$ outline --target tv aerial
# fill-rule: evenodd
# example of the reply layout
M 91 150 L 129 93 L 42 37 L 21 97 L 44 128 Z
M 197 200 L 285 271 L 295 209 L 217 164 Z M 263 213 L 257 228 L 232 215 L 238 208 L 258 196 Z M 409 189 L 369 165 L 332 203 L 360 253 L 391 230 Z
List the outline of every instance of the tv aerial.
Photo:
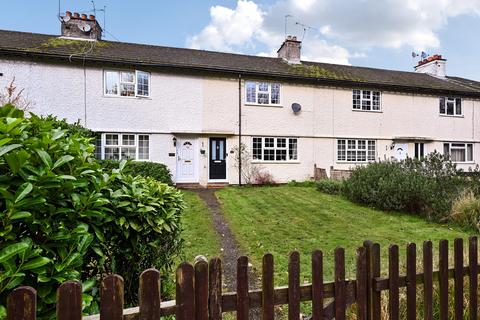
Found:
M 297 22 L 294 24 L 301 26 L 303 28 L 303 32 L 301 40 L 303 43 L 303 41 L 308 30 L 318 30 L 317 28 L 307 25 L 304 24 L 299 22 Z

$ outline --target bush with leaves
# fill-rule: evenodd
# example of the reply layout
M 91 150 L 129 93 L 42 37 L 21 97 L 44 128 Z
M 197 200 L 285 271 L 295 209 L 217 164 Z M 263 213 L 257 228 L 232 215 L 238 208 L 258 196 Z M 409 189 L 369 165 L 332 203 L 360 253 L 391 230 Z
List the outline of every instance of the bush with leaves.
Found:
M 352 201 L 369 205 L 384 210 L 393 210 L 409 212 L 424 215 L 435 220 L 442 220 L 448 217 L 454 200 L 465 187 L 465 179 L 458 174 L 455 164 L 441 154 L 435 152 L 428 155 L 423 160 L 409 159 L 399 162 L 389 161 L 373 163 L 366 166 L 360 166 L 354 169 L 349 179 L 344 182 L 344 193 Z
M 172 176 L 170 171 L 166 165 L 161 163 L 150 162 L 142 161 L 129 161 L 125 167 L 123 171 L 133 175 L 141 175 L 141 176 L 154 178 L 156 180 L 166 184 L 173 185 Z M 102 160 L 101 162 L 103 167 L 110 170 L 119 168 L 120 162 L 115 160 Z
M 316 188 L 321 192 L 333 195 L 337 195 L 342 193 L 343 189 L 343 180 L 323 179 L 322 179 L 316 182 Z
M 66 129 L 62 123 L 51 117 L 42 118 L 32 114 L 28 117 L 21 111 L 8 104 L 0 109 L 0 319 L 5 313 L 5 304 L 8 293 L 17 285 L 30 285 L 38 290 L 38 310 L 41 318 L 54 318 L 55 290 L 59 284 L 67 280 L 82 280 L 86 313 L 98 310 L 96 284 L 104 273 L 117 272 L 125 276 L 126 303 L 135 304 L 138 273 L 144 268 L 155 267 L 164 271 L 169 270 L 180 247 L 180 216 L 183 209 L 181 194 L 173 188 L 150 178 L 126 175 L 122 171 L 124 163 L 116 170 L 106 171 L 93 158 L 94 147 L 81 131 Z

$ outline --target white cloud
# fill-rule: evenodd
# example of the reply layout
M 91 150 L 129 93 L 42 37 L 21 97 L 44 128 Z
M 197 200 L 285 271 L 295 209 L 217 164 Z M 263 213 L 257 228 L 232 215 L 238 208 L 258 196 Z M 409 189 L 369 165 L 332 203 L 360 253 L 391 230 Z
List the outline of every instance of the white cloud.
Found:
M 296 16 L 288 20 L 288 33 L 301 37 L 303 32 L 301 27 L 294 23 L 297 21 L 317 28 L 308 31 L 302 47 L 302 59 L 347 64 L 352 57 L 362 57 L 374 47 L 397 48 L 405 46 L 418 50 L 437 48 L 441 45 L 437 32 L 447 26 L 449 18 L 465 15 L 480 15 L 480 0 L 359 0 L 342 1 L 336 0 L 279 0 L 269 7 L 259 7 L 253 0 L 238 0 L 236 8 L 232 9 L 221 6 L 215 6 L 210 9 L 211 20 L 207 26 L 197 34 L 187 40 L 188 47 L 233 52 L 251 52 L 264 56 L 276 56 L 276 52 L 284 38 L 284 29 L 285 15 L 290 14 Z

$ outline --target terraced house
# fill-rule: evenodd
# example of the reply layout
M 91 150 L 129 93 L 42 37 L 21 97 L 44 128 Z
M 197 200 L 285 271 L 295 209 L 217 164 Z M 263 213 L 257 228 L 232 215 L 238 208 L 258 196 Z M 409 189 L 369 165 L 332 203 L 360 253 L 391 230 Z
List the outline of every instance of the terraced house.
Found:
M 98 133 L 97 152 L 99 158 L 108 159 L 131 158 L 165 163 L 172 171 L 176 182 L 202 184 L 239 183 L 239 165 L 233 153 L 241 141 L 250 154 L 248 161 L 269 171 L 277 181 L 304 180 L 314 175 L 314 167 L 325 169 L 329 175 L 372 161 L 420 157 L 435 150 L 447 154 L 462 168 L 467 169 L 480 163 L 480 82 L 446 75 L 446 59 L 436 55 L 422 61 L 415 67 L 415 73 L 301 61 L 301 42 L 289 36 L 279 49 L 277 58 L 272 58 L 108 41 L 101 41 L 101 29 L 95 17 L 68 13 L 62 19 L 61 36 L 6 31 L 0 31 L 0 86 L 5 87 L 14 79 L 33 104 L 30 110 L 42 114 L 53 114 L 72 122 L 77 121 Z

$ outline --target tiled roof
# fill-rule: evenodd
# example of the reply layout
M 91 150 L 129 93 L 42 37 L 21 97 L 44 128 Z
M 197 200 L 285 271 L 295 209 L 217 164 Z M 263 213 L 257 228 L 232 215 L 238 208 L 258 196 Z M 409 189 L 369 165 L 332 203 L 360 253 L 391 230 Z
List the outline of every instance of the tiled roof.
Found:
M 182 69 L 186 72 L 193 70 L 220 73 L 241 74 L 251 77 L 276 77 L 287 80 L 303 81 L 326 85 L 343 86 L 347 87 L 356 86 L 369 87 L 389 90 L 435 94 L 455 94 L 480 98 L 480 82 L 456 77 L 449 77 L 441 79 L 425 74 L 409 72 L 331 64 L 304 61 L 299 65 L 290 65 L 278 58 L 263 57 L 159 46 L 108 41 L 102 41 L 94 42 L 61 38 L 57 36 L 11 31 L 0 30 L 0 56 L 17 56 L 51 58 L 67 62 L 84 61 L 101 62 L 157 68 Z

